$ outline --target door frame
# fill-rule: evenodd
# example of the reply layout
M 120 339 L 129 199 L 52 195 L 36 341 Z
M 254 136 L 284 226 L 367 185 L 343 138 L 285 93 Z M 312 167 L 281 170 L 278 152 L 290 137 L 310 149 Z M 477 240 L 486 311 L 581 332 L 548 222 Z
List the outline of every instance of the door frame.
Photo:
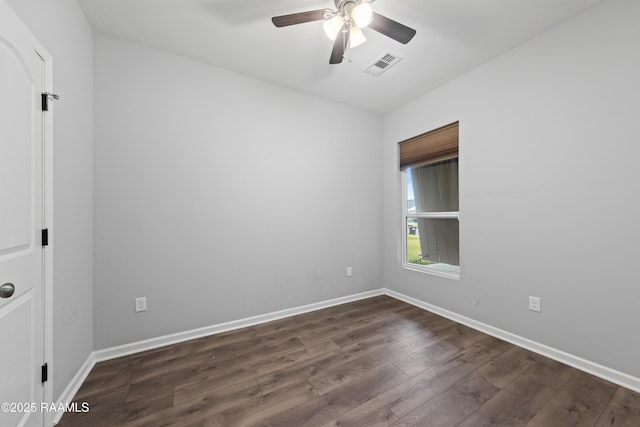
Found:
M 53 210 L 54 182 L 54 167 L 53 156 L 54 150 L 53 127 L 54 113 L 55 109 L 50 101 L 48 111 L 43 111 L 43 152 L 43 229 L 48 229 L 48 246 L 43 249 L 43 287 L 44 359 L 48 366 L 48 381 L 44 383 L 44 392 L 43 401 L 53 403 L 53 382 L 55 367 L 53 355 L 53 298 L 54 292 L 53 265 L 55 246 L 55 231 Z M 38 54 L 43 58 L 44 68 L 44 82 L 43 86 L 46 93 L 53 93 L 53 57 L 35 37 L 33 42 Z M 52 426 L 55 413 L 45 411 L 43 421 L 45 426 Z
M 44 359 L 43 363 L 47 363 L 48 369 L 48 380 L 44 384 L 43 402 L 54 403 L 53 388 L 53 375 L 55 368 L 53 357 L 53 292 L 54 288 L 53 271 L 53 263 L 55 247 L 55 231 L 53 211 L 54 180 L 53 159 L 54 148 L 53 143 L 53 122 L 55 109 L 50 101 L 48 111 L 42 111 L 43 145 L 42 153 L 43 157 L 43 221 L 42 228 L 48 230 L 48 245 L 42 250 L 43 256 L 43 307 Z M 45 93 L 53 93 L 53 59 L 51 54 L 35 37 L 27 27 L 33 45 L 43 60 L 44 68 L 44 76 L 43 89 Z M 43 414 L 43 421 L 45 426 L 53 426 L 54 413 L 48 411 Z
M 43 172 L 42 176 L 43 182 L 42 192 L 43 202 L 42 228 L 48 228 L 48 245 L 42 251 L 43 270 L 42 275 L 42 296 L 43 300 L 42 309 L 44 359 L 40 363 L 47 363 L 48 369 L 48 379 L 43 386 L 43 402 L 53 403 L 53 372 L 54 368 L 53 353 L 53 265 L 55 242 L 55 232 L 53 210 L 54 181 L 53 144 L 53 125 L 54 109 L 50 102 L 48 111 L 42 111 L 42 164 Z M 47 93 L 53 93 L 53 58 L 49 51 L 40 42 L 20 17 L 4 0 L 0 0 L 24 29 L 24 34 L 31 45 L 43 61 L 43 91 Z M 54 412 L 45 411 L 43 415 L 44 426 L 52 426 L 55 414 Z

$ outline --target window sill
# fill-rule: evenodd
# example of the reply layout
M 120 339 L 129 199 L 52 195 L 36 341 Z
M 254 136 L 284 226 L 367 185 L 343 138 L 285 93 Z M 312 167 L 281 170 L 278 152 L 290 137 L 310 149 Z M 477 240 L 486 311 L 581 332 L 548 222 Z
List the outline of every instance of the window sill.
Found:
M 401 266 L 408 270 L 429 274 L 445 278 L 456 280 L 460 280 L 460 274 L 459 267 L 446 264 L 433 264 L 426 266 L 422 266 L 414 264 L 409 263 L 405 263 Z

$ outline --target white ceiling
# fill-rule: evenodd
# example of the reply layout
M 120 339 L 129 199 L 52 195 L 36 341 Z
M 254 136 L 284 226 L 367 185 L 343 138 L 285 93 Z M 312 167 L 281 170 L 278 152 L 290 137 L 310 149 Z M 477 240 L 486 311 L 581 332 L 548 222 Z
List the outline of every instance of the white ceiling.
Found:
M 334 8 L 333 0 L 79 0 L 89 20 L 96 30 L 298 90 L 382 114 L 389 112 L 569 18 L 605 0 L 378 0 L 371 4 L 375 11 L 417 30 L 416 36 L 406 46 L 366 28 L 367 43 L 346 52 L 346 61 L 335 66 L 328 63 L 333 44 L 324 34 L 321 22 L 313 22 L 276 29 L 270 17 L 315 9 Z M 400 56 L 404 59 L 376 79 L 362 71 L 387 51 Z

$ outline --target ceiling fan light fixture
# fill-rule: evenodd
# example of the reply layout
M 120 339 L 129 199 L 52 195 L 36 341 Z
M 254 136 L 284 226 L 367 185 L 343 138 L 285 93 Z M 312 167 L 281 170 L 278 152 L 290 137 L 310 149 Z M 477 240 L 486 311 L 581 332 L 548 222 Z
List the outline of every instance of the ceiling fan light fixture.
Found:
M 372 20 L 373 12 L 371 6 L 367 3 L 361 3 L 354 7 L 351 13 L 353 20 L 357 27 L 364 28 L 368 26 Z
M 337 36 L 342 29 L 344 25 L 344 20 L 342 16 L 337 14 L 332 17 L 325 19 L 323 23 L 323 28 L 328 38 L 332 40 L 335 40 Z
M 349 39 L 351 49 L 352 48 L 354 48 L 362 44 L 366 41 L 366 38 L 360 28 L 356 26 L 352 26 L 350 30 Z

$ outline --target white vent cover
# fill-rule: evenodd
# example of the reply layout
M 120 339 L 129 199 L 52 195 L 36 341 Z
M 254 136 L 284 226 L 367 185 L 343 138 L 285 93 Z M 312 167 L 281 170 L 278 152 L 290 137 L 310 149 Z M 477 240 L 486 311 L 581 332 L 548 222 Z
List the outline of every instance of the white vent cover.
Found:
M 378 77 L 402 59 L 402 58 L 397 55 L 387 51 L 372 64 L 365 69 L 364 72 L 374 77 Z

